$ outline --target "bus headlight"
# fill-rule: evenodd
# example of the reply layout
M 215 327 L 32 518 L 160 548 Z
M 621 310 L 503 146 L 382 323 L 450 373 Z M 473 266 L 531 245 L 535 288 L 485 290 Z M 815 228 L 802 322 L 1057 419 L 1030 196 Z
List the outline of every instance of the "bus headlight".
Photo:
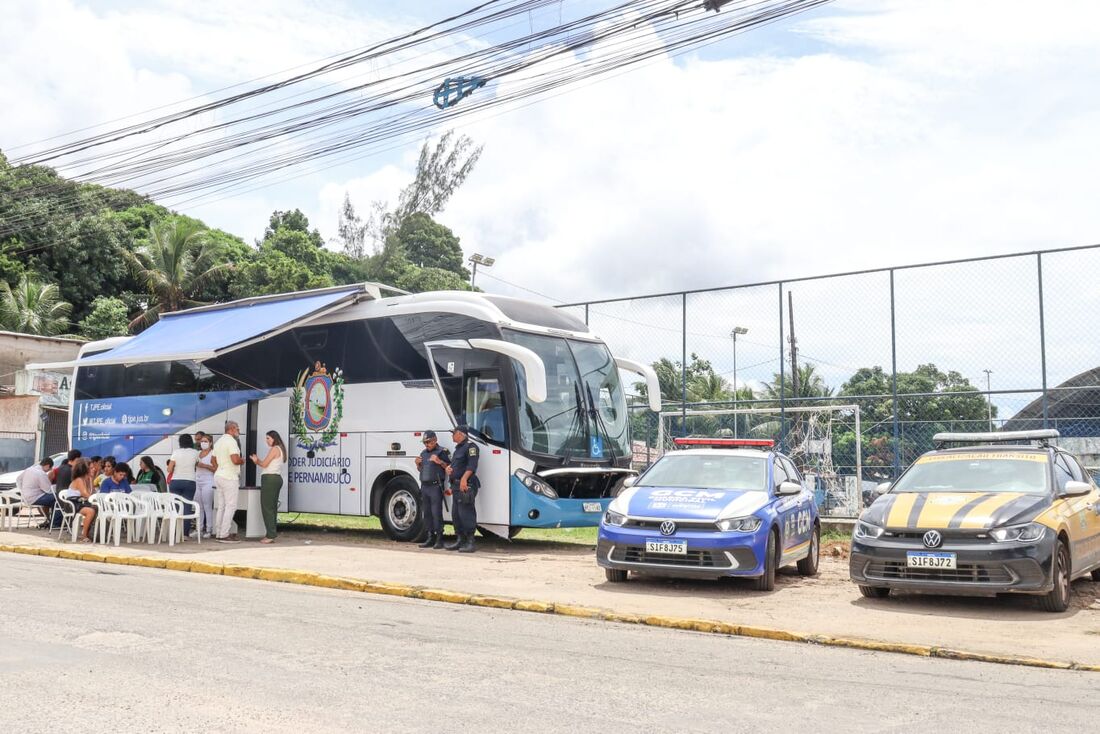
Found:
M 1029 524 L 1010 527 L 993 529 L 990 534 L 996 542 L 1033 542 L 1042 538 L 1045 532 L 1046 527 L 1038 523 L 1029 523 Z
M 549 499 L 558 499 L 558 493 L 546 482 L 532 473 L 523 469 L 516 469 L 515 474 L 516 478 L 530 491 L 536 494 L 541 495 Z

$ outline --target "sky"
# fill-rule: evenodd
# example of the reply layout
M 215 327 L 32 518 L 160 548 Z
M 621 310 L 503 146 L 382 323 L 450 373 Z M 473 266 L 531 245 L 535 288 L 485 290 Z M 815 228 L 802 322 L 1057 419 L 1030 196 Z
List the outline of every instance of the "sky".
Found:
M 660 58 L 639 69 L 459 128 L 485 148 L 473 174 L 438 219 L 456 232 L 466 250 L 497 258 L 478 284 L 489 291 L 558 303 L 731 285 L 878 267 L 1100 242 L 1100 214 L 1092 185 L 1100 165 L 1100 93 L 1100 5 L 1088 0 L 1051 0 L 1042 6 L 1015 0 L 844 1 L 674 58 Z M 21 145 L 298 66 L 410 29 L 469 7 L 469 0 L 396 3 L 371 0 L 273 0 L 263 3 L 168 0 L 134 2 L 17 1 L 6 5 L 0 31 L 0 88 L 19 113 L 0 115 L 0 149 L 17 158 Z M 328 239 L 334 236 L 344 194 L 364 213 L 375 200 L 391 201 L 410 179 L 421 138 L 397 147 L 236 196 L 180 209 L 251 241 L 260 236 L 271 210 L 301 208 Z M 878 280 L 802 289 L 805 318 L 871 314 L 873 338 L 818 346 L 822 369 L 883 361 L 881 326 L 884 284 Z M 1001 384 L 1034 386 L 1034 368 L 1014 349 L 1016 327 L 992 310 L 975 328 L 996 328 L 996 339 L 964 369 L 975 382 L 999 355 L 994 375 L 1021 371 Z M 1000 301 L 1029 265 L 1002 276 L 982 279 L 985 295 L 964 272 L 945 293 L 975 306 Z M 935 277 L 904 295 L 915 333 L 938 298 Z M 558 7 L 527 19 L 532 29 L 607 3 L 563 0 Z M 902 360 L 911 368 L 924 357 L 951 354 L 958 344 L 946 338 Z M 771 304 L 752 307 L 772 326 L 762 345 L 777 343 Z M 654 307 L 644 325 L 678 319 L 678 312 Z M 648 357 L 645 327 L 629 349 Z M 714 342 L 729 332 L 724 323 L 704 330 Z M 609 330 L 631 332 L 627 321 Z M 730 345 L 714 346 L 715 360 Z

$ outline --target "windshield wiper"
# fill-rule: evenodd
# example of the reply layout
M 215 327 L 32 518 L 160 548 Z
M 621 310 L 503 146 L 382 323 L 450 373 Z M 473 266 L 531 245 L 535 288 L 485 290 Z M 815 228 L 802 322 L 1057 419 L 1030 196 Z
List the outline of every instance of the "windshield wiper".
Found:
M 590 384 L 586 382 L 585 385 L 590 408 L 590 414 L 595 423 L 598 437 L 601 430 L 610 454 L 613 468 L 617 463 L 617 455 L 613 446 L 613 441 L 602 417 L 596 407 Z

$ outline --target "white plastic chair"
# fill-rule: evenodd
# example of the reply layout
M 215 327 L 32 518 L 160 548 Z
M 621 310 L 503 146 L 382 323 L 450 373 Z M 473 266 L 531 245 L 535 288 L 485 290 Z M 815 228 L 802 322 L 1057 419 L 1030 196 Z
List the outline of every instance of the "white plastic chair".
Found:
M 13 521 L 17 523 L 17 517 L 22 507 L 22 500 L 14 495 L 15 490 L 5 490 L 0 493 L 0 530 L 11 529 L 13 525 Z
M 116 495 L 112 493 L 102 494 L 97 493 L 90 497 L 89 502 L 97 506 L 98 510 L 96 516 L 93 532 L 93 541 L 97 543 L 107 543 L 117 511 Z
M 81 528 L 83 521 L 83 516 L 78 513 L 74 501 L 65 497 L 61 496 L 60 492 L 55 492 L 56 501 L 55 508 L 61 512 L 61 520 L 58 530 L 58 538 L 59 542 L 66 530 L 70 530 L 73 542 L 77 540 L 77 535 Z
M 181 543 L 185 538 L 183 530 L 185 520 L 191 520 L 197 528 L 201 519 L 201 507 L 199 503 L 174 494 L 169 494 L 172 505 L 172 520 L 170 531 L 169 545 L 174 545 L 175 537 L 178 530 Z M 201 530 L 196 536 L 197 543 L 201 545 Z M 190 505 L 190 511 L 187 510 Z
M 124 494 L 113 494 L 114 509 L 112 531 L 115 547 L 119 546 L 124 527 L 128 543 L 133 543 L 135 538 L 143 537 L 144 524 L 148 516 L 148 506 L 143 500 Z

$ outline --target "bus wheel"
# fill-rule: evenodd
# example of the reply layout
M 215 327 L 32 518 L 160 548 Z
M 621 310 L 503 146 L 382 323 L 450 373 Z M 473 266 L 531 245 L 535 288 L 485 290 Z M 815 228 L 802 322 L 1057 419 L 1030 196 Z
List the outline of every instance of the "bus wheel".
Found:
M 399 476 L 390 480 L 385 486 L 381 500 L 380 519 L 383 530 L 390 539 L 403 542 L 420 540 L 424 530 L 424 522 L 421 511 L 421 497 L 418 485 L 413 479 L 407 476 Z

